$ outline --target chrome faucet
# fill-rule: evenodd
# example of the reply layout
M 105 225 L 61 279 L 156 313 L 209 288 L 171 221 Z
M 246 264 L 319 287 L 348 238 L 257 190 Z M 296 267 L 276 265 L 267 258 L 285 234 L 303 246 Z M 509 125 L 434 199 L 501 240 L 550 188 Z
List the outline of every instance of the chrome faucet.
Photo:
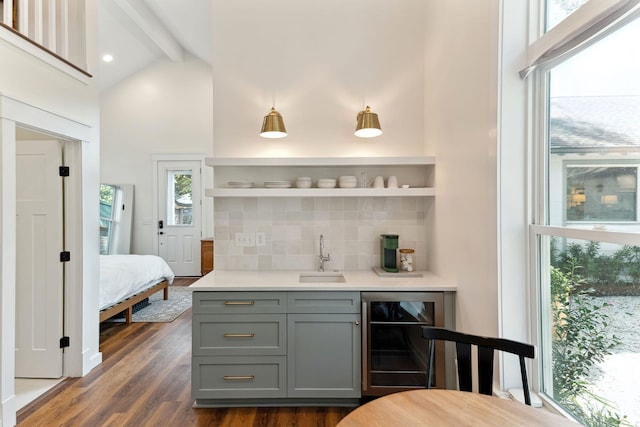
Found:
M 326 257 L 323 255 L 324 247 L 324 239 L 322 234 L 320 235 L 319 252 L 320 250 L 319 259 L 320 260 L 319 267 L 319 272 L 324 272 L 324 263 L 330 261 L 330 255 L 328 252 Z

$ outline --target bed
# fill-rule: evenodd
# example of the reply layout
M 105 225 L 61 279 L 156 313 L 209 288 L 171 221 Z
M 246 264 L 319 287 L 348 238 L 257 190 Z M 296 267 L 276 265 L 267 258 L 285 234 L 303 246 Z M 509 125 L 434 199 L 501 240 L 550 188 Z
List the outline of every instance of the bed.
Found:
M 133 306 L 156 292 L 163 291 L 164 300 L 168 299 L 168 286 L 174 281 L 174 273 L 165 261 L 160 257 L 153 255 L 100 255 L 100 286 L 99 293 L 100 323 L 120 313 L 125 312 L 125 323 L 132 323 Z

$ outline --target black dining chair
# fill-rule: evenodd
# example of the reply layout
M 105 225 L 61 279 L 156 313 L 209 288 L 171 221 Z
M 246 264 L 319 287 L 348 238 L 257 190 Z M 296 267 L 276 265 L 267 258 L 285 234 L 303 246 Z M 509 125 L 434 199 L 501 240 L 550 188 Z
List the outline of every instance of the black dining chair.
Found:
M 456 350 L 459 390 L 464 391 L 472 391 L 471 347 L 477 345 L 478 353 L 477 359 L 478 369 L 478 390 L 480 394 L 492 395 L 494 355 L 494 350 L 512 353 L 519 356 L 521 374 L 525 403 L 531 407 L 531 401 L 524 358 L 535 358 L 535 346 L 507 339 L 477 336 L 463 333 L 443 328 L 423 326 L 422 331 L 422 337 L 430 341 L 429 352 L 429 373 L 427 377 L 427 388 L 431 388 L 431 377 L 433 370 L 435 347 L 435 340 L 451 341 L 456 343 Z

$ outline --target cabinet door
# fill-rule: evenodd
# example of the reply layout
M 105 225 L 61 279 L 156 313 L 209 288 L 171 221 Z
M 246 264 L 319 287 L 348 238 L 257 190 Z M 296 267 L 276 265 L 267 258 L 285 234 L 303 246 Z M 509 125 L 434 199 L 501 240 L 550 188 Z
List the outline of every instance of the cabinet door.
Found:
M 288 343 L 287 371 L 288 375 L 287 386 L 288 397 L 305 398 L 334 398 L 361 397 L 361 337 L 360 314 L 289 314 L 287 322 Z

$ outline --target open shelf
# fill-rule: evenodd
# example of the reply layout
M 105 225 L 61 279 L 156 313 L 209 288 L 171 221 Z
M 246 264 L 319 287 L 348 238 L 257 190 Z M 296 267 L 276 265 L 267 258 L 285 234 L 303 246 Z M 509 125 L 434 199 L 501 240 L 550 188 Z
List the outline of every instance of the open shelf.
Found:
M 204 162 L 214 170 L 214 187 L 205 189 L 205 195 L 211 197 L 426 197 L 435 196 L 435 191 L 433 187 L 435 158 L 431 156 L 418 156 L 414 157 L 350 157 L 316 158 L 207 158 Z M 360 185 L 356 188 L 264 188 L 263 183 L 268 180 L 287 180 L 294 186 L 296 178 L 302 176 L 311 177 L 314 183 L 321 178 L 337 178 L 346 175 L 356 176 Z M 362 181 L 369 181 L 379 175 L 384 177 L 397 176 L 400 185 L 409 185 L 409 188 L 376 188 L 362 187 Z M 255 183 L 253 188 L 228 188 L 227 183 L 231 181 L 245 181 Z

